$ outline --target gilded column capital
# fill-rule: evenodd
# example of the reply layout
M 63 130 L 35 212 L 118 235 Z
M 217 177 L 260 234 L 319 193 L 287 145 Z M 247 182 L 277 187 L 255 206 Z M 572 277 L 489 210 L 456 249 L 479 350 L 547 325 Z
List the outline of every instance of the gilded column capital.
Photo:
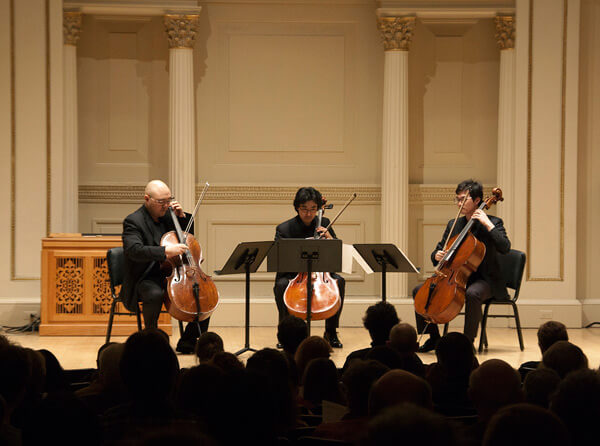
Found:
M 169 48 L 193 48 L 199 24 L 199 15 L 182 15 L 168 14 L 164 16 L 165 33 L 166 32 L 169 44 Z
M 384 46 L 385 51 L 397 50 L 404 51 L 408 51 L 412 39 L 416 18 L 414 17 L 378 17 L 378 29 L 380 30 Z
M 498 46 L 500 50 L 509 49 L 513 49 L 515 41 L 515 21 L 513 16 L 498 16 L 495 18 L 496 32 L 495 37 L 497 41 Z
M 78 41 L 80 36 L 82 23 L 82 13 L 74 11 L 63 11 L 63 40 L 64 44 L 68 45 L 77 46 Z

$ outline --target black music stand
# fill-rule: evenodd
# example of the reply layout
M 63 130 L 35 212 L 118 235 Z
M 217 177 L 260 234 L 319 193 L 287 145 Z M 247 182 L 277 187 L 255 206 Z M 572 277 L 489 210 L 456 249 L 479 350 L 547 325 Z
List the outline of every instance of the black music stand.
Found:
M 354 247 L 373 271 L 382 273 L 382 301 L 386 302 L 386 272 L 396 272 L 415 273 L 419 272 L 406 256 L 393 244 L 353 244 Z
M 235 353 L 236 356 L 249 351 L 256 352 L 257 350 L 250 347 L 249 338 L 250 316 L 250 273 L 256 272 L 274 243 L 273 241 L 264 241 L 260 242 L 245 242 L 238 244 L 221 270 L 214 272 L 218 275 L 224 275 L 245 273 L 245 343 L 243 348 Z
M 342 267 L 342 240 L 334 239 L 279 239 L 275 243 L 268 256 L 267 267 L 268 271 L 277 272 L 308 272 L 307 287 L 307 315 L 306 319 L 308 334 L 310 336 L 312 293 L 311 272 L 330 272 L 341 271 Z

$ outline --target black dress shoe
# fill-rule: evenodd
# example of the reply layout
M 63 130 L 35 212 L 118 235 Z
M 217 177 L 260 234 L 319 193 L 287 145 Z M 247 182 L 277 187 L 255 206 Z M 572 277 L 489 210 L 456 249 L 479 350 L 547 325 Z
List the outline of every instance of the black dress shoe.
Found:
M 276 344 L 276 348 L 279 349 L 283 349 L 283 345 L 279 342 Z
M 183 354 L 193 354 L 195 349 L 195 339 L 193 340 L 189 340 L 181 337 L 176 346 L 176 351 Z
M 430 337 L 423 345 L 419 347 L 418 352 L 422 353 L 429 352 L 435 349 L 438 343 L 440 338 L 438 337 L 432 338 L 434 337 Z
M 343 345 L 339 339 L 337 335 L 337 332 L 330 332 L 332 333 L 326 331 L 324 334 L 324 339 L 329 343 L 332 348 L 343 348 Z

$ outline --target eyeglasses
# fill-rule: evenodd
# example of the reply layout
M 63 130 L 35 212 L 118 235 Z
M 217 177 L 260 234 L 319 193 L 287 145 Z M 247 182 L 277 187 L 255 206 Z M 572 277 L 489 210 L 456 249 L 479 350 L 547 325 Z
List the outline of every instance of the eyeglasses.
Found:
M 154 200 L 157 203 L 162 206 L 169 204 L 176 198 L 172 196 L 166 199 L 155 199 L 155 198 L 150 196 L 150 198 Z
M 316 213 L 318 209 L 317 207 L 306 208 L 306 207 L 301 206 L 297 209 L 301 212 L 306 213 Z
M 469 196 L 462 196 L 458 197 L 458 196 L 454 198 L 454 202 L 456 205 L 461 204 L 465 201 L 467 201 L 472 198 Z

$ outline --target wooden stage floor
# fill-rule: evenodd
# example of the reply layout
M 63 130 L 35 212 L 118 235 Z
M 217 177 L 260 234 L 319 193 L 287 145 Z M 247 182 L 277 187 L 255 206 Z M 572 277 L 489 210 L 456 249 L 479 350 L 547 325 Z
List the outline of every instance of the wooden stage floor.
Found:
M 98 348 L 104 343 L 104 337 L 98 336 L 41 336 L 37 333 L 27 333 L 25 334 L 7 334 L 10 340 L 22 346 L 37 349 L 46 349 L 54 353 L 65 369 L 87 368 L 96 367 L 96 356 Z M 523 329 L 525 349 L 522 353 L 519 349 L 516 330 L 511 328 L 488 328 L 489 349 L 478 355 L 479 362 L 494 358 L 503 359 L 515 367 L 526 361 L 540 359 L 540 353 L 537 344 L 536 329 Z M 586 353 L 591 368 L 598 368 L 600 364 L 600 327 L 584 329 L 569 329 L 570 341 L 579 346 Z M 370 341 L 367 331 L 362 328 L 341 328 L 338 333 L 344 345 L 344 349 L 335 349 L 331 358 L 341 368 L 347 355 L 357 349 L 367 347 Z M 211 329 L 223 338 L 226 351 L 235 352 L 244 346 L 244 327 L 215 327 Z M 250 344 L 252 348 L 276 347 L 276 327 L 252 327 L 250 331 Z M 181 368 L 195 365 L 194 355 L 178 355 Z M 435 362 L 435 356 L 432 352 L 420 355 L 424 363 Z M 126 338 L 114 336 L 111 340 L 117 342 L 124 342 Z M 175 346 L 179 336 L 171 336 L 171 344 Z M 252 353 L 244 353 L 240 358 L 245 359 Z M 319 331 L 313 330 L 313 334 L 323 334 Z

